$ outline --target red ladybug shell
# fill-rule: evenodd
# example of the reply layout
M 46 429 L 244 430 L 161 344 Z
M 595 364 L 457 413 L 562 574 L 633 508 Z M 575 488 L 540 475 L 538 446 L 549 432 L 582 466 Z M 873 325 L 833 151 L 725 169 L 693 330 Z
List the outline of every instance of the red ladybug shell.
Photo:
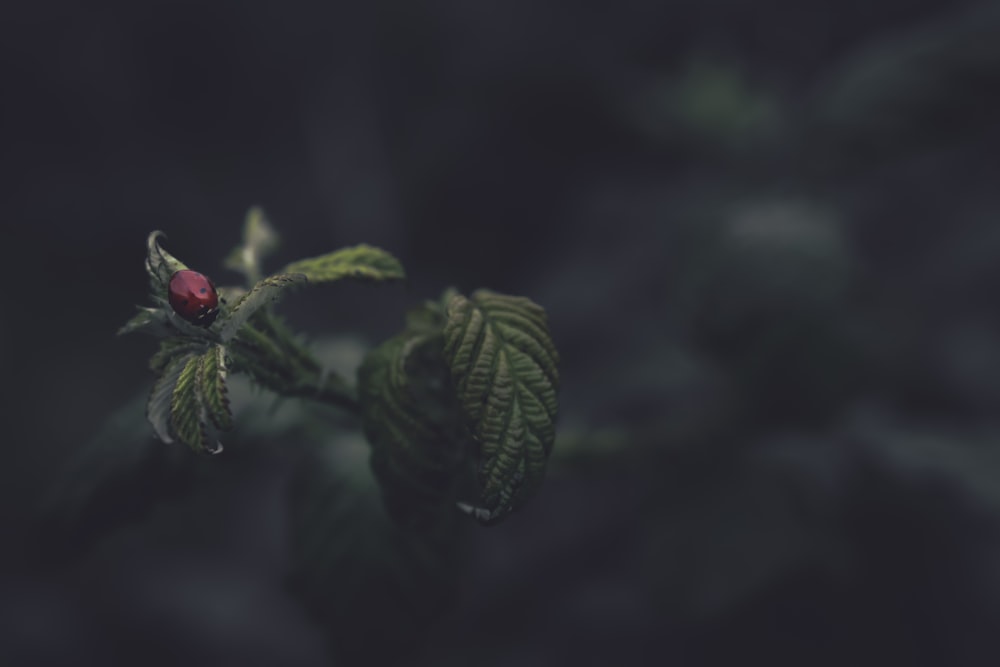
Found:
M 218 294 L 214 285 L 210 279 L 198 272 L 190 270 L 180 270 L 172 275 L 168 287 L 168 302 L 175 312 L 184 319 L 194 324 L 207 327 L 213 322 L 218 314 Z

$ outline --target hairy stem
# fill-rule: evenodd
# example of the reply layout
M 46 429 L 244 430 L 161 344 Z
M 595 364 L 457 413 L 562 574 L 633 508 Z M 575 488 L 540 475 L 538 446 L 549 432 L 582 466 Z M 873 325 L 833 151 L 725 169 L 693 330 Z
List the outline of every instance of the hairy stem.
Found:
M 282 396 L 308 398 L 335 406 L 360 415 L 360 406 L 354 389 L 343 378 L 326 370 L 290 332 L 271 317 L 266 317 L 244 326 L 229 347 L 233 370 L 246 373 L 256 382 Z

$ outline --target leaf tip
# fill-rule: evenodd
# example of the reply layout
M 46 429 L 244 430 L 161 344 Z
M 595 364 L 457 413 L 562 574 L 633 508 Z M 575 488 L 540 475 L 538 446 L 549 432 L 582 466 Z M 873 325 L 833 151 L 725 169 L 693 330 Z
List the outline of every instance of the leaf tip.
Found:
M 151 248 L 159 243 L 160 238 L 166 239 L 167 235 L 161 230 L 154 230 L 149 233 L 147 240 L 147 245 Z
M 509 507 L 505 510 L 499 507 L 493 510 L 491 510 L 462 501 L 458 501 L 455 506 L 463 513 L 472 517 L 484 525 L 494 525 L 512 511 Z

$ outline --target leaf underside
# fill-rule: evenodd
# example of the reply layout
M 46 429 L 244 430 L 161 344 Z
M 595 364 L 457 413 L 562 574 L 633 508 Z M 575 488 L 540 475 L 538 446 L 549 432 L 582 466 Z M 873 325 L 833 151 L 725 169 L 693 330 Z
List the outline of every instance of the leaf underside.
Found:
M 458 399 L 470 429 L 479 447 L 480 506 L 462 503 L 462 509 L 484 523 L 495 522 L 522 504 L 540 484 L 554 439 L 557 413 L 558 355 L 550 335 L 544 310 L 529 299 L 480 290 L 468 298 L 456 293 L 447 301 L 444 331 L 444 356 L 451 370 Z
M 440 333 L 424 335 L 408 330 L 371 351 L 358 371 L 359 385 L 365 434 L 372 446 L 371 467 L 381 485 L 387 509 L 395 520 L 405 523 L 453 502 L 458 467 L 462 460 L 463 434 L 447 367 L 442 357 L 443 342 Z

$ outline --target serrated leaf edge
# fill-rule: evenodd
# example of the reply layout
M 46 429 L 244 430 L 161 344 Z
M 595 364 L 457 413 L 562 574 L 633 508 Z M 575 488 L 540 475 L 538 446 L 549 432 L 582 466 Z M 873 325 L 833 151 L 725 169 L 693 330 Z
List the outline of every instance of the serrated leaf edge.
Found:
M 245 323 L 260 309 L 278 300 L 283 294 L 284 290 L 307 281 L 306 276 L 300 273 L 283 273 L 270 276 L 261 280 L 226 313 L 225 318 L 218 327 L 218 333 L 223 341 L 231 340 Z
M 218 345 L 212 347 L 202 355 L 199 370 L 199 384 L 208 416 L 212 423 L 217 429 L 225 431 L 233 428 L 233 423 L 226 382 L 225 352 L 223 347 Z
M 174 442 L 171 426 L 172 405 L 172 396 L 181 372 L 186 366 L 188 359 L 194 357 L 194 353 L 185 353 L 177 356 L 166 363 L 163 373 L 155 381 L 147 401 L 147 419 L 153 427 L 154 432 L 161 441 L 168 444 Z
M 469 503 L 459 503 L 459 509 L 484 522 L 491 522 L 513 508 L 527 478 L 526 471 L 529 464 L 543 473 L 546 459 L 551 449 L 558 407 L 555 398 L 558 388 L 558 356 L 548 330 L 544 309 L 523 297 L 511 297 L 480 289 L 469 299 L 456 293 L 447 302 L 445 332 L 445 358 L 452 368 L 459 400 L 480 448 L 479 472 L 482 498 L 488 506 L 477 507 Z M 529 359 L 540 372 L 553 400 L 547 400 L 522 378 L 509 357 L 512 349 Z M 539 362 L 536 352 L 524 349 L 525 340 L 510 341 L 513 324 L 504 317 L 493 317 L 490 308 L 528 322 L 534 336 L 542 336 L 535 343 L 548 358 Z M 505 467 L 513 467 L 505 473 L 496 469 L 504 454 L 503 439 L 508 437 L 516 416 L 518 430 L 524 431 L 514 446 L 517 451 L 516 460 L 505 462 Z M 524 408 L 521 403 L 529 398 L 541 407 L 548 421 L 547 426 L 539 432 L 522 413 Z M 486 372 L 475 373 L 474 363 L 491 337 L 495 338 L 496 351 Z M 496 442 L 488 442 L 483 432 L 486 418 L 490 413 L 502 419 Z M 505 377 L 509 377 L 509 398 L 499 397 L 506 404 L 502 409 L 495 406 L 498 385 L 503 385 L 496 376 L 499 368 L 506 368 Z M 485 382 L 490 390 L 480 397 L 470 396 L 468 386 L 474 375 Z M 551 361 L 551 373 L 542 364 Z M 526 312 L 510 307 L 514 303 Z M 533 482 L 532 487 L 536 486 L 540 479 Z M 534 451 L 540 444 L 541 452 Z
M 284 268 L 282 273 L 304 273 L 309 281 L 315 283 L 322 283 L 348 279 L 372 280 L 377 282 L 404 279 L 406 275 L 402 265 L 397 258 L 390 253 L 380 248 L 366 244 L 360 244 L 339 249 L 329 253 L 293 262 Z M 385 266 L 377 266 L 380 261 Z
M 180 440 L 196 451 L 204 451 L 205 438 L 202 401 L 197 380 L 200 365 L 203 357 L 199 355 L 189 358 L 180 373 L 171 398 L 171 423 L 173 431 Z

